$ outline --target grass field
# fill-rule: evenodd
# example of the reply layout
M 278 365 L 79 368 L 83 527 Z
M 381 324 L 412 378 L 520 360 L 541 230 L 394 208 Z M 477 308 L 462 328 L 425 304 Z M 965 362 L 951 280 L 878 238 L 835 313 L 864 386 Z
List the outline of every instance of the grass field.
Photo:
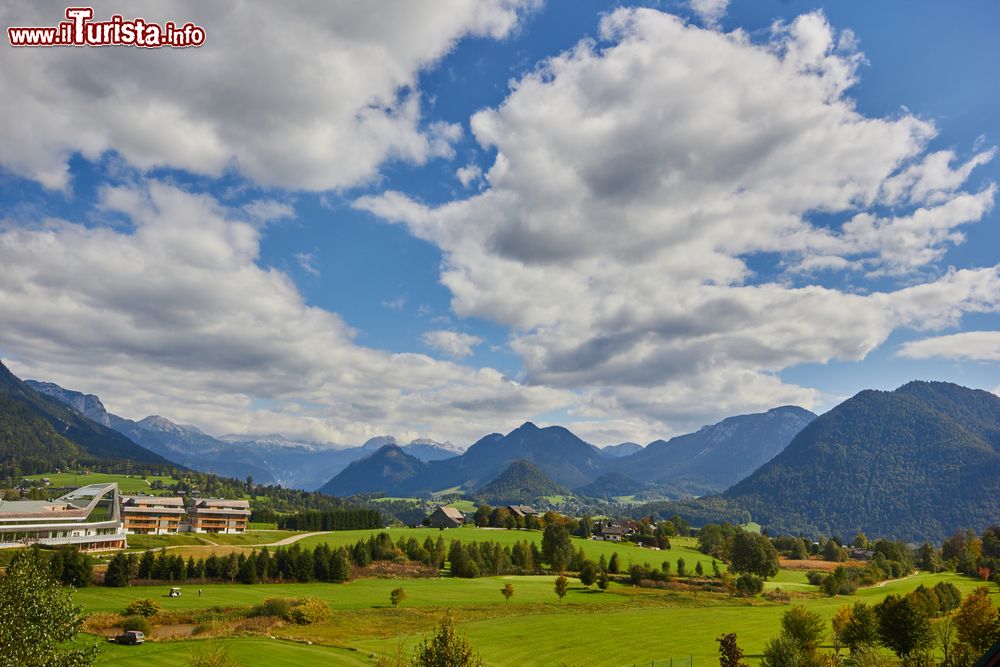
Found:
M 695 547 L 697 541 L 692 538 L 672 538 L 672 549 L 660 550 L 639 547 L 631 543 L 609 542 L 572 538 L 573 549 L 582 548 L 588 557 L 597 560 L 603 554 L 608 560 L 613 553 L 618 553 L 622 568 L 626 569 L 633 564 L 648 563 L 657 567 L 665 560 L 671 561 L 671 572 L 676 573 L 677 560 L 683 557 L 687 569 L 692 573 L 699 560 L 707 573 L 711 572 L 712 558 L 701 553 Z M 429 528 L 394 528 L 387 530 L 394 540 L 413 537 L 422 542 L 429 536 L 435 541 L 439 535 L 448 543 L 453 540 L 470 541 L 493 541 L 509 546 L 518 541 L 529 540 L 541 545 L 542 531 L 491 529 L 467 526 L 443 531 Z M 348 545 L 383 531 L 379 530 L 362 530 L 358 531 L 342 531 L 306 538 L 300 541 L 301 546 L 312 546 L 324 542 L 334 546 Z M 719 568 L 725 571 L 725 565 L 719 561 Z
M 249 530 L 241 534 L 221 534 L 179 533 L 171 535 L 128 535 L 128 544 L 130 548 L 139 549 L 157 549 L 164 547 L 203 545 L 247 546 L 251 545 L 270 544 L 300 533 L 296 531 L 278 530 Z
M 717 664 L 716 636 L 735 631 L 751 664 L 756 665 L 765 642 L 780 631 L 780 617 L 789 606 L 756 599 L 751 602 L 712 594 L 695 595 L 614 585 L 606 593 L 585 589 L 573 578 L 567 598 L 559 604 L 552 590 L 553 576 L 480 578 L 470 580 L 445 578 L 416 580 L 364 579 L 345 584 L 231 585 L 205 585 L 200 599 L 194 586 L 185 586 L 182 598 L 165 598 L 167 587 L 94 588 L 77 591 L 76 600 L 88 611 L 118 611 L 134 598 L 156 597 L 167 610 L 254 605 L 268 597 L 321 597 L 335 609 L 332 621 L 308 626 L 285 626 L 274 634 L 332 647 L 306 646 L 273 640 L 234 639 L 223 642 L 244 665 L 349 665 L 368 664 L 369 653 L 391 653 L 400 643 L 410 648 L 430 631 L 447 609 L 458 620 L 460 630 L 477 646 L 488 665 L 605 665 L 615 667 L 693 655 L 697 665 Z M 965 594 L 977 585 L 976 581 L 951 574 L 922 574 L 859 591 L 857 596 L 827 598 L 812 594 L 793 599 L 829 619 L 838 606 L 860 600 L 875 603 L 887 594 L 909 592 L 921 584 L 931 586 L 939 581 L 953 581 Z M 142 647 L 108 647 L 98 665 L 183 665 L 198 641 L 150 643 Z M 397 610 L 389 606 L 389 590 L 401 585 L 408 591 L 406 600 Z M 498 592 L 508 582 L 514 585 L 515 597 L 508 606 Z M 628 638 L 609 647 L 608 637 Z
M 101 655 L 96 664 L 103 665 L 142 665 L 146 667 L 175 667 L 188 664 L 197 651 L 207 644 L 221 646 L 234 658 L 247 667 L 262 665 L 274 667 L 302 667 L 308 665 L 342 665 L 348 667 L 371 664 L 366 654 L 362 655 L 351 651 L 322 646 L 313 646 L 287 641 L 248 638 L 244 639 L 233 639 L 147 643 L 140 646 L 120 646 L 109 644 L 101 644 Z
M 153 495 L 163 495 L 168 491 L 158 491 L 151 489 L 150 483 L 158 479 L 168 486 L 175 484 L 177 480 L 168 476 L 149 476 L 144 480 L 138 476 L 98 473 L 79 475 L 72 473 L 47 473 L 36 475 L 28 475 L 27 479 L 38 480 L 44 478 L 49 478 L 52 487 L 79 487 L 93 484 L 117 482 L 121 493 L 126 494 L 143 493 Z

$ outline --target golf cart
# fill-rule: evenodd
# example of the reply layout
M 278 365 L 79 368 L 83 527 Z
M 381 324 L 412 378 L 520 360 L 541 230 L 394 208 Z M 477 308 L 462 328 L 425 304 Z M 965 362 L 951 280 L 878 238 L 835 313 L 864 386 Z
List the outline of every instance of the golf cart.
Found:
M 169 589 L 168 597 L 172 598 L 181 596 L 181 589 L 178 587 L 173 587 Z

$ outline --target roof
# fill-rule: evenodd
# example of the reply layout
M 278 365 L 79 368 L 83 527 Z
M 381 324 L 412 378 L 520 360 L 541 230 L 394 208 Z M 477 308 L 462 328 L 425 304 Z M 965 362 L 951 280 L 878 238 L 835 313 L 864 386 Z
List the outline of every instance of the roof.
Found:
M 464 521 L 464 517 L 463 513 L 456 508 L 452 507 L 439 506 L 436 510 L 442 512 L 448 517 L 456 520 L 460 520 Z
M 22 515 L 45 514 L 61 510 L 65 510 L 69 507 L 66 502 L 60 503 L 52 501 L 32 500 L 26 500 L 6 501 L 0 500 L 0 516 L 15 515 Z
M 526 505 L 509 505 L 508 508 L 509 510 L 517 515 L 521 516 L 530 515 L 536 515 L 539 513 L 531 507 Z
M 199 508 L 222 508 L 245 509 L 249 509 L 249 501 L 245 500 L 232 500 L 216 498 L 200 498 L 194 503 L 194 507 Z
M 153 507 L 172 507 L 183 508 L 183 499 L 179 497 L 136 496 L 123 496 L 123 504 L 134 507 L 138 506 Z

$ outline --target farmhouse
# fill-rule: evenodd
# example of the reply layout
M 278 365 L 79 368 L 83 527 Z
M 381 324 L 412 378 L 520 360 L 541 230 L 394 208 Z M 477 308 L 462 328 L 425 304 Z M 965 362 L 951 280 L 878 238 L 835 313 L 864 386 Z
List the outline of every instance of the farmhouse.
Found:
M 94 551 L 125 548 L 126 544 L 126 535 L 122 527 L 118 488 L 117 483 L 88 485 L 70 492 L 52 501 L 19 500 L 15 501 L 0 501 L 0 547 L 16 547 L 37 544 L 53 546 L 73 545 L 84 551 Z
M 538 516 L 538 512 L 531 507 L 526 505 L 509 505 L 507 508 L 510 513 L 516 517 L 523 518 L 530 516 Z
M 595 539 L 607 541 L 614 541 L 619 542 L 623 540 L 626 533 L 625 526 L 610 522 L 599 523 L 595 528 L 594 533 Z
M 125 532 L 131 534 L 168 534 L 177 533 L 180 528 L 181 521 L 185 514 L 183 500 L 179 497 L 129 496 L 123 496 L 122 511 Z
M 456 508 L 442 506 L 438 506 L 435 510 L 429 517 L 431 527 L 440 528 L 456 528 L 465 524 L 465 516 Z
M 186 532 L 209 533 L 245 533 L 250 512 L 248 500 L 229 500 L 214 498 L 200 498 L 193 500 L 187 509 L 188 520 L 182 524 L 180 530 Z

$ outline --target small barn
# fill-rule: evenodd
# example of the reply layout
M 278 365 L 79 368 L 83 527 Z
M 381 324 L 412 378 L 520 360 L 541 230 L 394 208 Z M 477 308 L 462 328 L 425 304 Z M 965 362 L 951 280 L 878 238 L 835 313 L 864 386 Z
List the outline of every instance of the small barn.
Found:
M 438 506 L 429 517 L 431 527 L 440 528 L 454 528 L 461 527 L 465 522 L 465 517 L 458 509 L 450 507 Z
M 526 505 L 509 505 L 507 508 L 509 512 L 515 516 L 515 517 L 524 518 L 528 516 L 538 516 L 538 512 L 531 507 Z

